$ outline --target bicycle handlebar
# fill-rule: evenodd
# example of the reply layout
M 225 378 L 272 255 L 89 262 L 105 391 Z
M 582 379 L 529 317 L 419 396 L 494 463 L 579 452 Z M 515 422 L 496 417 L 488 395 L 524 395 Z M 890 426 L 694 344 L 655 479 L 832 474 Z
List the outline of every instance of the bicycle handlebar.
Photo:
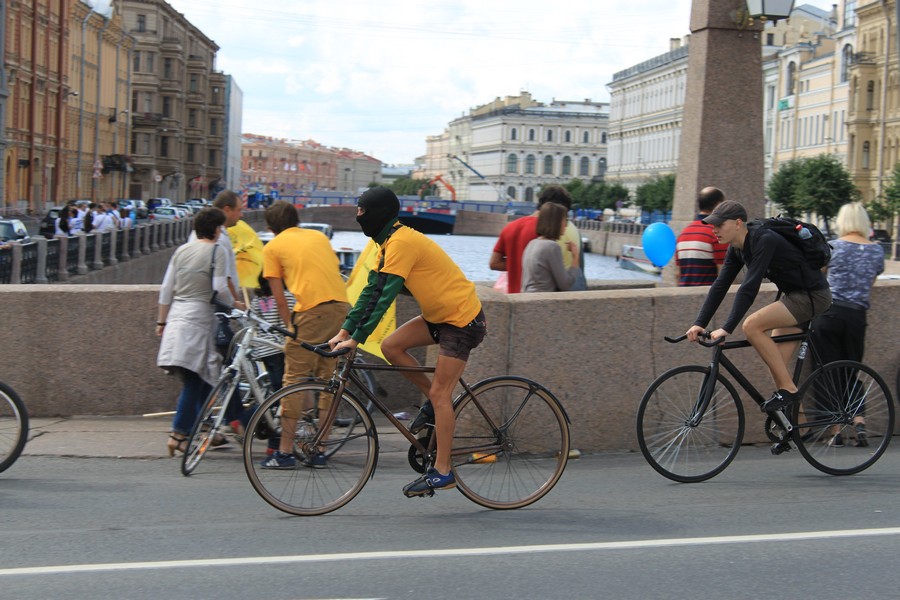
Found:
M 351 348 L 347 347 L 334 351 L 330 351 L 330 345 L 326 342 L 316 345 L 310 344 L 307 342 L 301 342 L 301 346 L 306 349 L 316 353 L 324 357 L 336 357 L 349 353 Z
M 711 332 L 703 332 L 699 334 L 698 344 L 708 348 L 712 348 L 723 342 L 725 340 L 705 341 L 703 340 L 709 340 L 711 336 Z M 687 339 L 687 334 L 676 337 L 664 336 L 665 341 L 672 343 L 678 343 Z
M 229 319 L 234 319 L 247 318 L 254 322 L 258 325 L 259 329 L 266 333 L 274 331 L 292 339 L 296 339 L 297 334 L 282 327 L 268 322 L 257 315 L 250 310 L 243 311 L 223 303 L 215 299 L 213 302 L 217 309 L 216 314 Z

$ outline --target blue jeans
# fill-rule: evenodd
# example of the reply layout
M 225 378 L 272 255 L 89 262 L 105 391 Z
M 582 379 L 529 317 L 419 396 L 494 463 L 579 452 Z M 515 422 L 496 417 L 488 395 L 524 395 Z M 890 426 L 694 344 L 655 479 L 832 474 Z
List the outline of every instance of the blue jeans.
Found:
M 173 432 L 187 436 L 191 433 L 193 426 L 202 407 L 211 390 L 211 386 L 204 381 L 201 377 L 192 371 L 185 369 L 179 369 L 183 384 L 182 390 L 178 398 L 176 412 L 172 425 Z

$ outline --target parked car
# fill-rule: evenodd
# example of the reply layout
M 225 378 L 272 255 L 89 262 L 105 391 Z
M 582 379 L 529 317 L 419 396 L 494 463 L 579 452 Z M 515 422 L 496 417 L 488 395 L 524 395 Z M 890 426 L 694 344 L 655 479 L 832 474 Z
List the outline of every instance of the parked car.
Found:
M 147 202 L 148 208 L 150 212 L 154 212 L 156 208 L 162 206 L 172 206 L 173 202 L 167 198 L 150 198 Z
M 175 205 L 175 208 L 183 209 L 188 212 L 189 215 L 193 215 L 197 213 L 202 209 L 202 205 L 196 204 L 185 203 L 181 204 Z
M 48 239 L 54 237 L 56 232 L 56 220 L 62 207 L 56 206 L 50 208 L 48 212 L 42 220 L 40 224 L 38 234 Z
M 210 205 L 210 203 L 207 199 L 203 198 L 192 198 L 186 201 L 187 204 L 195 204 L 201 206 L 206 206 Z
M 142 200 L 135 200 L 118 200 L 118 206 L 122 209 L 130 211 L 134 208 L 137 219 L 146 219 L 149 213 L 149 209 L 146 203 Z
M 305 229 L 313 229 L 319 231 L 325 235 L 331 240 L 333 236 L 333 230 L 331 225 L 323 223 L 300 223 L 298 226 Z M 257 235 L 264 244 L 270 241 L 274 238 L 274 234 L 270 231 L 265 231 L 257 232 Z
M 17 219 L 0 218 L 0 243 L 4 243 L 13 241 L 24 242 L 32 241 L 23 222 Z
M 149 217 L 150 220 L 161 221 L 165 220 L 176 221 L 180 220 L 184 215 L 183 209 L 177 209 L 171 206 L 159 206 L 150 212 Z

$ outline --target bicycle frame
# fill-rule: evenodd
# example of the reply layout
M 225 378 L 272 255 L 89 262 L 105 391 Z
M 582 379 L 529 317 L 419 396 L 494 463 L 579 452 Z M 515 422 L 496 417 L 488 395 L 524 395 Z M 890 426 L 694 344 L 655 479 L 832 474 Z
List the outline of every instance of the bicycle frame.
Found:
M 739 340 L 714 345 L 713 354 L 698 402 L 698 406 L 691 419 L 690 424 L 696 426 L 701 422 L 711 400 L 715 382 L 719 373 L 719 366 L 723 367 L 760 407 L 766 400 L 753 384 L 748 380 L 738 368 L 724 353 L 727 350 L 751 347 L 750 341 L 744 340 Z M 809 348 L 809 332 L 803 332 L 776 336 L 772 338 L 777 344 L 797 341 L 801 342 L 796 361 L 793 374 L 794 384 L 798 383 Z M 772 415 L 789 434 L 795 428 L 786 415 L 781 411 L 777 411 Z
M 354 361 L 357 352 L 354 350 L 343 356 L 344 363 L 336 368 L 331 380 L 332 384 L 338 384 L 333 395 L 336 400 L 340 398 L 346 388 L 347 383 L 352 380 L 368 399 L 409 442 L 424 456 L 433 451 L 436 443 L 434 436 L 428 436 L 429 443 L 427 447 L 399 421 L 374 392 L 369 389 L 354 372 L 358 370 L 385 371 L 402 373 L 407 372 L 432 373 L 436 370 L 434 366 L 400 366 Z M 330 431 L 336 417 L 339 402 L 333 401 L 324 418 L 320 418 L 320 426 L 316 435 L 305 446 L 304 451 L 311 451 L 324 441 Z M 477 396 L 461 376 L 459 382 L 464 391 L 454 399 L 453 405 L 467 393 L 472 396 L 474 404 L 494 432 L 501 430 L 478 402 Z M 472 452 L 472 448 L 459 448 L 452 455 L 468 454 Z

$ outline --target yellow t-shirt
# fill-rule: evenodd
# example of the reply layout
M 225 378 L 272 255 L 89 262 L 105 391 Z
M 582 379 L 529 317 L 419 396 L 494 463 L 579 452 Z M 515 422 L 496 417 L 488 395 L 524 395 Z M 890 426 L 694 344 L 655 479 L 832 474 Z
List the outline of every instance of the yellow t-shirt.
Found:
M 566 245 L 566 242 L 571 241 L 575 243 L 576 248 L 581 249 L 581 235 L 577 228 L 571 221 L 567 221 L 567 225 L 563 234 L 559 239 L 559 244 L 562 250 L 564 266 L 567 269 L 572 266 L 573 256 Z
M 263 273 L 266 278 L 280 278 L 296 299 L 294 312 L 302 312 L 328 301 L 348 302 L 345 285 L 340 273 L 339 261 L 327 237 L 319 231 L 291 227 L 275 236 L 263 249 L 264 265 Z
M 228 233 L 234 252 L 239 282 L 239 286 L 255 290 L 259 285 L 258 279 L 263 267 L 263 245 L 256 233 L 246 222 L 240 220 L 234 226 L 227 228 Z
M 405 281 L 404 285 L 418 302 L 424 319 L 432 323 L 448 324 L 463 328 L 476 317 L 482 308 L 473 283 L 467 279 L 461 270 L 438 244 L 416 230 L 401 225 L 381 247 L 385 257 L 384 265 L 379 271 L 402 277 Z

